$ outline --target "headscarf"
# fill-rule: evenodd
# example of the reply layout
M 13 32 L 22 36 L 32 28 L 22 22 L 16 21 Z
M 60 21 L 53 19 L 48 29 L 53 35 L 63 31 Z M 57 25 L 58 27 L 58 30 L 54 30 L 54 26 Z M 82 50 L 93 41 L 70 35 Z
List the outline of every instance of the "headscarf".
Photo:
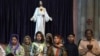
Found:
M 53 43 L 53 35 L 51 33 L 47 33 L 46 36 L 46 44 L 48 42 L 51 46 Z M 48 39 L 49 39 L 49 40 L 48 41 Z
M 16 54 L 16 51 L 19 47 L 20 46 L 19 41 L 19 35 L 17 34 L 12 34 L 10 38 L 9 44 L 7 45 L 11 48 L 9 49 L 12 49 L 12 38 L 15 37 L 16 37 L 16 38 L 18 42 L 14 50 L 14 54 Z
M 23 45 L 25 45 L 25 38 L 29 38 L 30 44 L 32 43 L 31 37 L 28 35 L 26 35 L 23 40 Z

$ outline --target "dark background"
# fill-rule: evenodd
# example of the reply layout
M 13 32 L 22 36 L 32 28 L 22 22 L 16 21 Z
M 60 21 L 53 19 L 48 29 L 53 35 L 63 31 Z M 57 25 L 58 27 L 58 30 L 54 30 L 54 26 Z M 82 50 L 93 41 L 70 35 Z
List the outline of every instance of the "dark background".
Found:
M 30 35 L 32 38 L 33 40 L 35 29 L 35 22 L 31 22 L 30 19 L 33 15 L 35 8 L 39 6 L 39 0 L 0 0 L 0 42 L 7 43 L 9 42 L 10 35 L 13 34 L 19 34 L 20 38 L 20 42 L 22 42 L 24 36 L 26 35 Z M 42 0 L 43 2 L 44 7 L 46 8 L 49 15 L 50 16 L 54 19 L 53 20 L 52 22 L 47 22 L 46 25 L 46 33 L 50 32 L 51 33 L 54 35 L 55 34 L 59 34 L 65 39 L 69 33 L 73 33 L 73 0 Z

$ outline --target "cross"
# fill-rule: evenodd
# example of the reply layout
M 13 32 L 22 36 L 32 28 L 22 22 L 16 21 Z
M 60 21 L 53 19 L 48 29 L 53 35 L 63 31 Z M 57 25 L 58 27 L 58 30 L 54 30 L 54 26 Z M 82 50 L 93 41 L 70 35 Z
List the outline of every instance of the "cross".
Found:
M 91 20 L 93 19 L 87 19 L 87 24 L 90 25 L 91 25 L 93 21 Z

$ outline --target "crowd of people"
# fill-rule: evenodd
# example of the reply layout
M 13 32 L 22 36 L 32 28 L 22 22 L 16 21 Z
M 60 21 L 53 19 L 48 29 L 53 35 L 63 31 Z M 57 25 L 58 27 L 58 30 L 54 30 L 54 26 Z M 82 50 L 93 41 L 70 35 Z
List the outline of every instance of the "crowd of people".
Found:
M 63 43 L 63 40 L 60 34 L 59 36 L 58 34 L 53 36 L 51 33 L 47 33 L 45 37 L 44 36 L 42 33 L 43 32 L 38 31 L 35 36 L 36 37 L 32 43 L 32 41 L 30 36 L 28 35 L 24 37 L 23 42 L 21 45 L 19 42 L 19 38 L 18 34 L 12 34 L 10 39 L 9 43 L 5 49 L 3 49 L 3 48 L 0 44 L 0 56 L 100 56 L 100 47 L 97 41 L 94 37 L 93 31 L 91 29 L 87 29 L 85 32 L 85 34 L 84 38 L 80 40 L 78 45 L 76 44 L 75 43 L 75 34 L 72 34 L 72 33 L 67 36 L 66 39 L 68 41 Z

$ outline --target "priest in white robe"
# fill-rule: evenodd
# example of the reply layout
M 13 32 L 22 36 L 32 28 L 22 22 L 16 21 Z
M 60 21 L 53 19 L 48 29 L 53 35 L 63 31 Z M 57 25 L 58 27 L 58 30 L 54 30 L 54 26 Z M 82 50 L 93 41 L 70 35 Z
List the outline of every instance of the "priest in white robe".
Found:
M 30 20 L 36 22 L 36 24 L 35 33 L 39 31 L 40 31 L 44 34 L 42 35 L 45 35 L 45 22 L 48 22 L 49 20 L 52 21 L 52 19 L 48 14 L 46 10 L 47 9 L 42 6 L 42 1 L 39 1 L 40 7 L 38 7 L 35 9 L 35 13 L 34 14 Z

